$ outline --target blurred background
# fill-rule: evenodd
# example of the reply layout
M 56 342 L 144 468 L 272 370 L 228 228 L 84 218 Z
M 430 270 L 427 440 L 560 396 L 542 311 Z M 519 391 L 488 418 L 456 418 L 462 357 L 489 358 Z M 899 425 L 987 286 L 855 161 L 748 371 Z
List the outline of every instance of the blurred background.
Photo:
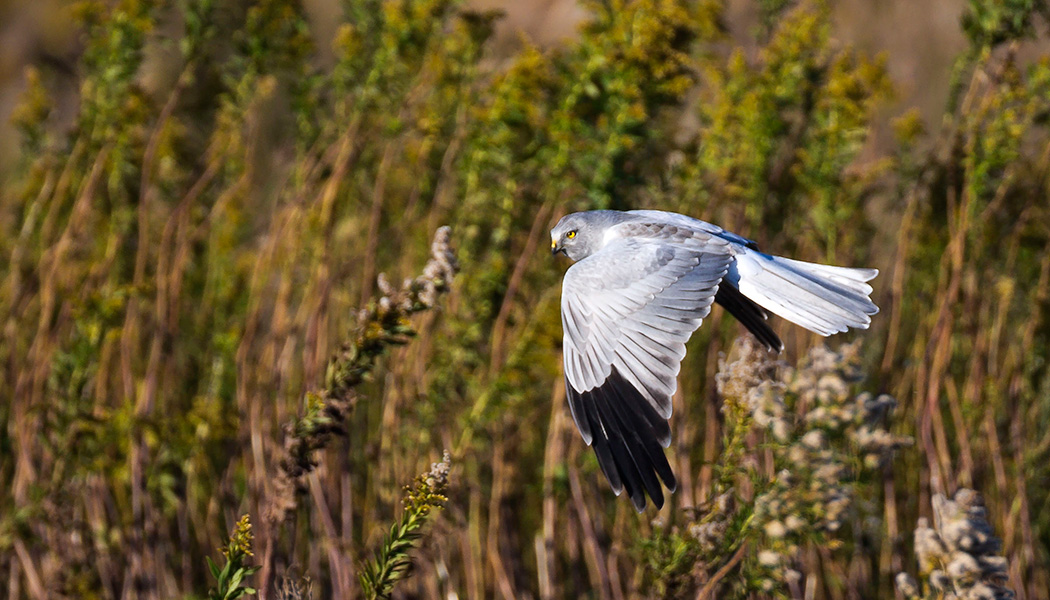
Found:
M 842 42 L 853 45 L 871 54 L 884 53 L 902 106 L 917 106 L 927 120 L 937 118 L 945 100 L 953 60 L 967 45 L 959 24 L 966 0 L 930 0 L 925 2 L 844 0 L 833 4 L 833 35 Z M 75 109 L 75 64 L 83 46 L 78 26 L 62 9 L 70 3 L 59 0 L 6 0 L 0 4 L 2 57 L 0 65 L 0 114 L 10 114 L 25 86 L 24 69 L 28 64 L 46 63 L 67 74 L 64 110 L 68 120 Z M 524 37 L 541 47 L 552 47 L 574 38 L 579 24 L 588 13 L 574 0 L 475 0 L 465 5 L 481 10 L 499 10 L 504 15 L 498 22 L 490 54 L 495 60 L 511 57 Z M 309 0 L 302 3 L 320 60 L 332 61 L 331 43 L 340 21 L 340 0 Z M 726 20 L 738 43 L 747 43 L 747 29 L 757 18 L 759 3 L 735 0 L 726 3 Z M 6 119 L 0 125 L 0 167 L 10 166 L 17 153 L 17 138 L 12 124 Z
M 1050 37 L 1042 0 L 580 0 L 316 0 L 0 0 L 0 529 L 0 566 L 9 598 L 381 598 L 1050 598 Z M 690 342 L 675 401 L 670 459 L 680 483 L 663 508 L 637 515 L 627 499 L 614 496 L 568 415 L 561 374 L 559 286 L 566 264 L 546 253 L 548 230 L 567 212 L 595 208 L 657 208 L 690 214 L 757 240 L 763 250 L 804 260 L 880 268 L 872 297 L 882 309 L 869 330 L 824 339 L 773 318 L 787 349 L 775 358 L 749 347 L 745 330 L 717 308 Z

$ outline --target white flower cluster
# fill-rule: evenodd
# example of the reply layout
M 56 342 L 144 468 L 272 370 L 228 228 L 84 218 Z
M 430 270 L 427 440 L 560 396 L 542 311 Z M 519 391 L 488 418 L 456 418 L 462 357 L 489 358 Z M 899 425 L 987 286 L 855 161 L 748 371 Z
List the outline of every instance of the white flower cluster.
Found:
M 447 488 L 449 475 L 451 464 L 451 457 L 450 452 L 446 449 L 443 453 L 442 461 L 431 464 L 431 468 L 424 482 L 433 490 L 443 490 Z
M 778 365 L 748 339 L 732 351 L 742 350 L 741 358 L 733 362 L 724 361 L 717 382 L 729 408 L 733 401 L 749 412 L 753 426 L 766 432 L 775 464 L 781 469 L 767 488 L 754 499 L 754 523 L 762 528 L 766 542 L 758 556 L 759 565 L 769 573 L 761 585 L 769 591 L 784 583 L 794 587 L 803 575 L 791 567 L 795 564 L 801 542 L 814 536 L 837 532 L 847 522 L 853 501 L 854 460 L 859 451 L 865 467 L 876 468 L 889 458 L 895 449 L 910 443 L 910 439 L 894 435 L 886 429 L 887 418 L 896 404 L 890 395 L 852 394 L 852 386 L 861 380 L 857 344 L 843 346 L 837 353 L 822 347 L 812 349 L 797 369 L 785 367 L 774 377 Z
M 962 488 L 950 500 L 940 493 L 933 496 L 934 527 L 930 528 L 927 519 L 920 519 L 915 532 L 915 551 L 918 558 L 920 574 L 927 580 L 931 593 L 929 597 L 947 600 L 1008 600 L 1014 598 L 1013 592 L 1003 586 L 1007 581 L 1007 560 L 999 554 L 1001 545 L 986 517 L 986 512 L 979 494 L 973 490 Z M 916 580 L 906 573 L 898 573 L 896 580 L 898 590 L 909 600 L 923 598 Z
M 436 302 L 438 295 L 448 288 L 459 267 L 451 243 L 451 229 L 447 226 L 441 226 L 436 232 L 431 244 L 431 257 L 420 276 L 413 278 L 407 278 L 403 281 L 401 291 L 397 291 L 382 272 L 377 276 L 377 286 L 381 295 L 378 301 L 379 312 L 384 314 L 396 307 L 402 312 L 409 313 L 432 307 Z
M 691 525 L 689 529 L 690 534 L 696 539 L 703 552 L 711 552 L 720 547 L 724 539 L 730 518 L 735 510 L 734 493 L 731 488 L 730 490 L 716 497 L 713 501 L 701 520 Z
M 420 276 L 411 284 L 411 288 L 415 293 L 419 302 L 428 308 L 433 306 L 439 293 L 447 289 L 459 268 L 454 251 L 451 247 L 451 229 L 447 226 L 443 226 L 436 231 L 431 246 L 431 257 Z
M 807 355 L 804 368 L 789 376 L 788 392 L 797 394 L 799 407 L 807 407 L 805 418 L 807 426 L 814 430 L 842 431 L 854 446 L 861 452 L 867 467 L 872 468 L 879 466 L 892 455 L 894 450 L 911 443 L 910 438 L 894 435 L 885 428 L 890 413 L 896 406 L 896 399 L 886 394 L 875 396 L 867 392 L 854 396 L 850 395 L 849 386 L 863 378 L 856 358 L 860 347 L 856 343 L 843 346 L 837 354 L 823 347 L 815 348 Z
M 862 453 L 866 467 L 875 467 L 892 455 L 894 450 L 911 442 L 908 438 L 893 435 L 885 427 L 886 418 L 896 403 L 892 397 L 885 395 L 874 397 L 869 393 L 851 395 L 851 386 L 862 379 L 856 358 L 858 346 L 851 343 L 836 353 L 820 346 L 811 350 L 798 369 L 785 369 L 779 386 L 770 389 L 781 390 L 778 399 L 766 398 L 757 407 L 755 423 L 760 425 L 767 420 L 769 433 L 778 441 L 788 445 L 773 450 L 793 466 L 779 474 L 772 488 L 757 500 L 755 512 L 770 519 L 766 526 L 767 532 L 794 532 L 808 525 L 820 531 L 834 532 L 840 529 L 851 502 L 851 452 L 858 450 Z M 771 419 L 759 419 L 757 411 L 771 411 Z M 845 439 L 849 444 L 835 443 Z
M 719 371 L 716 375 L 717 389 L 727 404 L 723 409 L 731 408 L 730 404 L 741 403 L 756 426 L 771 432 L 778 441 L 787 441 L 793 426 L 788 417 L 788 412 L 784 404 L 785 384 L 776 377 L 777 368 L 783 366 L 748 336 L 736 339 L 729 354 L 740 357 L 730 362 L 725 356 L 719 361 Z

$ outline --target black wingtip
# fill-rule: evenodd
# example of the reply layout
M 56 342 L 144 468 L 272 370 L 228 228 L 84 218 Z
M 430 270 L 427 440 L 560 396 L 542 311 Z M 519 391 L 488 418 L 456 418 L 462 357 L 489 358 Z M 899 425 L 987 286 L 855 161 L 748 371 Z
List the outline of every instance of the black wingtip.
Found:
M 646 498 L 644 493 L 640 493 L 636 496 L 632 496 L 631 499 L 635 509 L 639 514 L 643 514 L 647 506 Z M 662 505 L 663 501 L 662 498 L 658 503 L 654 498 L 654 503 L 659 509 Z
M 677 479 L 671 471 L 669 480 L 662 477 L 664 484 L 671 493 L 675 493 L 677 490 Z
M 667 423 L 645 397 L 614 369 L 602 386 L 580 393 L 568 386 L 569 401 L 581 432 L 585 430 L 591 434 L 591 443 L 600 466 L 615 494 L 625 490 L 637 512 L 643 512 L 647 505 L 647 496 L 659 510 L 664 504 L 663 486 L 674 492 L 677 486 L 677 480 L 665 455 L 663 442 L 670 440 L 670 430 Z
M 738 288 L 728 282 L 723 280 L 720 284 L 715 297 L 715 302 L 722 306 L 743 325 L 768 349 L 779 353 L 784 349 L 784 345 L 776 333 L 767 322 L 768 314 L 758 305 L 743 295 Z

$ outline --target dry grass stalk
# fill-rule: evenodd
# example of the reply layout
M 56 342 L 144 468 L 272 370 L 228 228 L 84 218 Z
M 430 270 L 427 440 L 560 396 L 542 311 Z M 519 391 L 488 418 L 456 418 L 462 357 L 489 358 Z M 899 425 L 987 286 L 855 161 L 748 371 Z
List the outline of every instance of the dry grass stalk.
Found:
M 319 393 L 307 393 L 303 415 L 285 426 L 284 450 L 272 495 L 267 504 L 266 519 L 271 528 L 262 561 L 261 590 L 267 590 L 271 581 L 277 536 L 280 525 L 295 513 L 298 492 L 305 490 L 305 478 L 317 466 L 315 453 L 328 445 L 334 436 L 345 436 L 347 432 L 344 424 L 358 399 L 354 389 L 375 367 L 376 362 L 389 346 L 405 344 L 415 332 L 408 319 L 413 314 L 433 307 L 439 296 L 447 291 L 458 268 L 451 242 L 451 229 L 443 226 L 436 231 L 431 247 L 431 257 L 419 277 L 405 280 L 399 289 L 393 288 L 383 274 L 378 277 L 379 297 L 359 312 L 355 337 L 344 343 L 328 363 L 325 388 Z

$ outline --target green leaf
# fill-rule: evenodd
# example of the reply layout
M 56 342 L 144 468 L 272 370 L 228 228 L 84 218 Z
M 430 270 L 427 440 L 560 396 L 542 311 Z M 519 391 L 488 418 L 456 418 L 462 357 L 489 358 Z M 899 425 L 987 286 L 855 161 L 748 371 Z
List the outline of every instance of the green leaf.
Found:
M 218 579 L 219 577 L 220 571 L 218 567 L 213 560 L 209 556 L 205 556 L 206 561 L 213 578 Z

